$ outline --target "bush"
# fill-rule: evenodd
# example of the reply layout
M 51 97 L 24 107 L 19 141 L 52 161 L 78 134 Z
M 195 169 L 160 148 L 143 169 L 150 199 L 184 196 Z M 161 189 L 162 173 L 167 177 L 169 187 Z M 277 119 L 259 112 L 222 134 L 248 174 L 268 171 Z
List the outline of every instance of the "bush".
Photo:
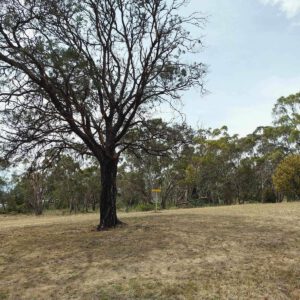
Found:
M 188 200 L 190 206 L 195 207 L 200 207 L 211 206 L 211 202 L 209 200 L 205 198 L 199 199 L 200 198 L 196 199 L 191 198 L 190 200 L 189 198 L 189 202 Z
M 155 205 L 154 205 L 150 203 L 141 203 L 139 204 L 134 207 L 136 211 L 150 211 L 155 210 Z
M 276 203 L 277 199 L 276 195 L 273 189 L 269 187 L 269 188 L 264 189 L 262 195 L 263 204 L 264 203 Z

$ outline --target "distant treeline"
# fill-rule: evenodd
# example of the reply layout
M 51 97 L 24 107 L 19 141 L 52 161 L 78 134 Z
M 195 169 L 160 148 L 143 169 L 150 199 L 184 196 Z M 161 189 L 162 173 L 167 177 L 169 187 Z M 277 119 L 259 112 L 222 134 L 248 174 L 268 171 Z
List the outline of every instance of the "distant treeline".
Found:
M 153 198 L 152 189 L 161 189 L 160 197 L 162 209 L 177 206 L 193 206 L 229 204 L 251 202 L 275 202 L 300 200 L 300 93 L 278 100 L 273 110 L 274 122 L 272 126 L 258 127 L 253 133 L 243 137 L 229 134 L 226 126 L 219 129 L 205 129 L 195 130 L 187 126 L 170 125 L 158 119 L 148 122 L 168 131 L 170 137 L 168 142 L 159 139 L 153 140 L 145 139 L 148 148 L 169 149 L 158 155 L 143 152 L 143 147 L 138 147 L 136 151 L 125 153 L 120 164 L 118 176 L 118 208 L 126 210 L 135 209 L 153 209 Z M 7 182 L 3 177 L 0 181 L 0 206 L 2 212 L 17 212 L 21 213 L 34 212 L 39 215 L 46 209 L 60 209 L 71 212 L 85 212 L 98 209 L 100 193 L 100 171 L 95 162 L 87 164 L 69 154 L 64 154 L 51 163 L 36 169 L 28 171 L 19 176 L 15 175 Z M 133 134 L 144 134 L 136 132 Z

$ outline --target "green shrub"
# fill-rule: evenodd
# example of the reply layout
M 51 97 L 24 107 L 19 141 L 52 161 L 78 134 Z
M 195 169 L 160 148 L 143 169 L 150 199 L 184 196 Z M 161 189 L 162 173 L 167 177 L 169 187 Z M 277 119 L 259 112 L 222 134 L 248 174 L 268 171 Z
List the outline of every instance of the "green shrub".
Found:
M 269 188 L 264 189 L 262 195 L 262 199 L 264 203 L 276 203 L 276 199 L 277 199 L 276 195 L 274 191 L 271 187 L 267 187 Z
M 151 211 L 155 209 L 155 205 L 150 203 L 141 203 L 137 205 L 133 208 L 137 211 Z

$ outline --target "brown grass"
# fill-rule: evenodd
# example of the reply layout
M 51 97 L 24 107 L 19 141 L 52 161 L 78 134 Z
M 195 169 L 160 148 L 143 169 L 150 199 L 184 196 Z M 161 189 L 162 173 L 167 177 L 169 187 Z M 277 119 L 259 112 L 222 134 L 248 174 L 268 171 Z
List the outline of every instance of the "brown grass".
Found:
M 0 217 L 0 299 L 174 299 L 300 299 L 300 203 L 271 205 L 253 205 L 168 211 L 161 213 L 142 213 L 122 214 L 122 219 L 129 225 L 111 231 L 99 233 L 91 230 L 97 224 L 98 216 L 93 214 L 76 216 L 16 217 Z

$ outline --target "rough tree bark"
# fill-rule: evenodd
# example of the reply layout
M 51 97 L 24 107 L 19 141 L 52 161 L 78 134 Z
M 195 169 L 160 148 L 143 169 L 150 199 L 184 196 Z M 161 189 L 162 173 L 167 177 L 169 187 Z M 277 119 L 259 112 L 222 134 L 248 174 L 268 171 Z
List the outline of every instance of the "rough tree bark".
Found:
M 100 222 L 98 226 L 98 230 L 104 230 L 108 228 L 115 227 L 121 222 L 117 218 L 116 206 L 117 186 L 116 179 L 117 181 L 117 176 L 118 158 L 111 158 L 106 156 L 100 160 L 101 172 L 101 184 L 100 207 Z

